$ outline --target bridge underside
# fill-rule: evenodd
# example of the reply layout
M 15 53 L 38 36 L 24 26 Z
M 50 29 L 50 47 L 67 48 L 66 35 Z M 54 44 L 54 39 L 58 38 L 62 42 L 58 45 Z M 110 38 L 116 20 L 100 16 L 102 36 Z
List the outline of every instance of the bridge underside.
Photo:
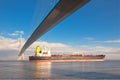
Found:
M 81 7 L 90 0 L 60 0 L 57 4 L 46 17 L 42 22 L 42 24 L 41 22 L 37 28 L 26 42 L 22 48 L 18 56 L 18 59 L 20 59 L 23 52 L 35 41 L 45 33 L 48 31 L 60 22 L 65 18 L 75 11 Z

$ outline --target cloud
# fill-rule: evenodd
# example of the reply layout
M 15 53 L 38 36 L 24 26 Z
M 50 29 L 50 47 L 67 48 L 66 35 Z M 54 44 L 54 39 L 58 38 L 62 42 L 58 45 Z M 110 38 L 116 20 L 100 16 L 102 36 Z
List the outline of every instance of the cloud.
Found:
M 2 36 L 0 36 L 0 50 L 14 50 L 18 48 L 18 40 L 15 40 L 10 38 L 6 38 Z
M 90 46 L 85 45 L 77 47 L 78 51 L 81 52 L 89 54 L 120 54 L 120 48 L 109 47 L 101 46 Z
M 9 36 L 17 36 L 21 34 L 22 36 L 24 33 L 24 31 L 16 31 L 12 33 L 8 33 Z
M 15 31 L 15 33 L 22 34 L 24 34 L 24 31 Z
M 53 43 L 43 42 L 45 41 L 41 42 L 35 41 L 37 42 L 35 42 L 28 48 L 29 52 L 31 49 L 31 51 L 35 51 L 36 46 L 39 46 L 37 45 L 41 46 L 41 48 L 47 47 L 48 48 L 53 52 L 58 52 L 56 53 L 61 52 L 67 52 L 71 51 L 67 49 L 70 49 L 70 46 L 60 43 Z
M 5 38 L 7 37 L 0 36 L 0 50 L 4 50 L 2 49 L 6 50 L 10 49 L 15 50 L 16 48 L 16 51 L 19 45 L 19 39 Z M 37 41 L 33 43 L 28 49 L 32 49 L 36 48 L 36 46 L 40 45 L 42 47 L 47 46 L 45 47 L 53 48 L 57 47 L 55 48 L 61 48 L 59 47 L 63 48 L 66 48 L 70 46 L 60 43 L 53 43 L 43 42 L 45 41 L 41 42 L 39 42 Z M 26 43 L 25 42 L 24 38 L 23 40 L 22 38 L 22 44 Z
M 104 41 L 104 43 L 120 43 L 120 39 L 116 40 L 112 40 Z
M 38 47 L 38 45 L 42 47 L 43 48 L 44 46 L 50 49 L 52 54 L 61 54 L 74 53 L 78 53 L 83 54 L 81 53 L 90 54 L 103 54 L 107 55 L 112 54 L 116 55 L 120 54 L 120 48 L 111 47 L 99 46 L 82 45 L 78 47 L 72 47 L 68 45 L 61 43 L 51 43 L 43 41 L 41 42 L 37 41 L 33 43 L 25 52 L 26 57 L 28 58 L 29 55 L 34 55 L 34 52 L 37 45 Z M 8 58 L 6 59 L 13 59 L 15 60 L 17 58 L 19 46 L 19 39 L 5 38 L 7 37 L 1 36 L 0 37 L 0 61 L 1 59 L 5 59 L 7 58 L 2 58 L 3 56 L 6 57 L 10 57 Z M 23 38 L 22 40 L 23 44 L 26 42 Z
M 0 32 L 0 35 L 3 36 L 9 36 L 13 37 L 21 35 L 25 34 L 24 33 L 24 31 L 22 31 L 16 30 L 18 31 L 14 31 L 13 33 L 4 32 Z
M 18 54 L 19 46 L 19 39 L 5 38 L 7 37 L 1 36 L 0 37 L 0 57 L 4 56 L 9 57 L 10 60 L 11 59 L 13 58 L 13 59 L 17 59 L 16 58 Z M 52 50 L 50 51 L 55 53 L 58 52 L 58 53 L 61 52 L 68 52 L 69 50 L 68 51 L 69 47 L 70 46 L 60 43 L 55 43 L 41 42 L 36 41 L 36 42 L 33 43 L 25 52 L 28 58 L 29 55 L 33 55 L 35 50 L 36 46 L 40 45 L 41 47 L 45 47 L 44 46 Z M 23 38 L 22 40 L 23 44 L 26 42 Z M 0 58 L 0 60 L 2 59 L 4 58 Z M 5 57 L 4 59 L 6 59 Z M 10 57 L 13 57 L 11 58 Z
M 115 39 L 117 40 L 112 40 L 100 41 L 96 41 L 94 42 L 101 43 L 120 43 L 120 39 Z
M 85 42 L 85 40 L 97 43 L 120 43 L 120 39 L 110 40 L 98 41 L 94 39 L 96 38 L 90 37 L 84 37 L 83 39 Z
M 7 35 L 11 36 L 18 36 L 20 34 L 14 33 L 12 33 Z

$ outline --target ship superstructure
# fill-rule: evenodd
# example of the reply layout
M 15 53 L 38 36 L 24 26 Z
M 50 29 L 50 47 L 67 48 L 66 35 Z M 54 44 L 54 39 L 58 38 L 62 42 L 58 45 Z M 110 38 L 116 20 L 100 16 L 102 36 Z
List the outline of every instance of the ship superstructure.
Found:
M 42 57 L 50 57 L 51 55 L 50 49 L 48 49 L 45 47 L 42 48 L 39 46 L 36 47 L 35 56 Z

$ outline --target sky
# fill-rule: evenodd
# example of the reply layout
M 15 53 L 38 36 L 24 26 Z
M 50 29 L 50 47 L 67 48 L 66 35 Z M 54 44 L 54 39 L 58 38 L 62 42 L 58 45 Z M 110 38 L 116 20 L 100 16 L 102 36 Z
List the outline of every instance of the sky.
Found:
M 34 54 L 34 50 L 37 45 L 50 47 L 52 52 L 73 52 L 77 52 L 89 54 L 105 54 L 107 59 L 119 59 L 120 55 L 120 0 L 90 0 L 88 3 L 81 8 L 76 11 L 57 25 L 56 26 L 41 37 L 28 48 L 26 52 L 25 51 L 26 56 Z M 59 0 L 0 0 L 0 60 L 14 60 L 18 54 L 19 39 L 19 35 L 22 34 L 23 38 L 23 45 L 26 41 L 41 22 L 58 1 Z M 7 58 L 3 58 L 6 57 L 7 55 Z

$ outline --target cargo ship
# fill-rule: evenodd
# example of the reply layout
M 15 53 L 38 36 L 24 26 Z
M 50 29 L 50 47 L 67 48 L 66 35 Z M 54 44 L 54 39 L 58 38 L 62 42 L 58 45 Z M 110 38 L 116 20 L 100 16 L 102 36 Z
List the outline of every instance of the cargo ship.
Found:
M 51 54 L 50 50 L 49 50 L 46 48 L 45 48 L 41 50 L 41 47 L 39 46 L 36 47 L 35 55 L 33 56 L 29 56 L 29 60 L 32 61 L 44 61 L 59 62 L 65 62 L 80 61 L 104 61 L 105 55 L 93 55 L 79 54 Z

